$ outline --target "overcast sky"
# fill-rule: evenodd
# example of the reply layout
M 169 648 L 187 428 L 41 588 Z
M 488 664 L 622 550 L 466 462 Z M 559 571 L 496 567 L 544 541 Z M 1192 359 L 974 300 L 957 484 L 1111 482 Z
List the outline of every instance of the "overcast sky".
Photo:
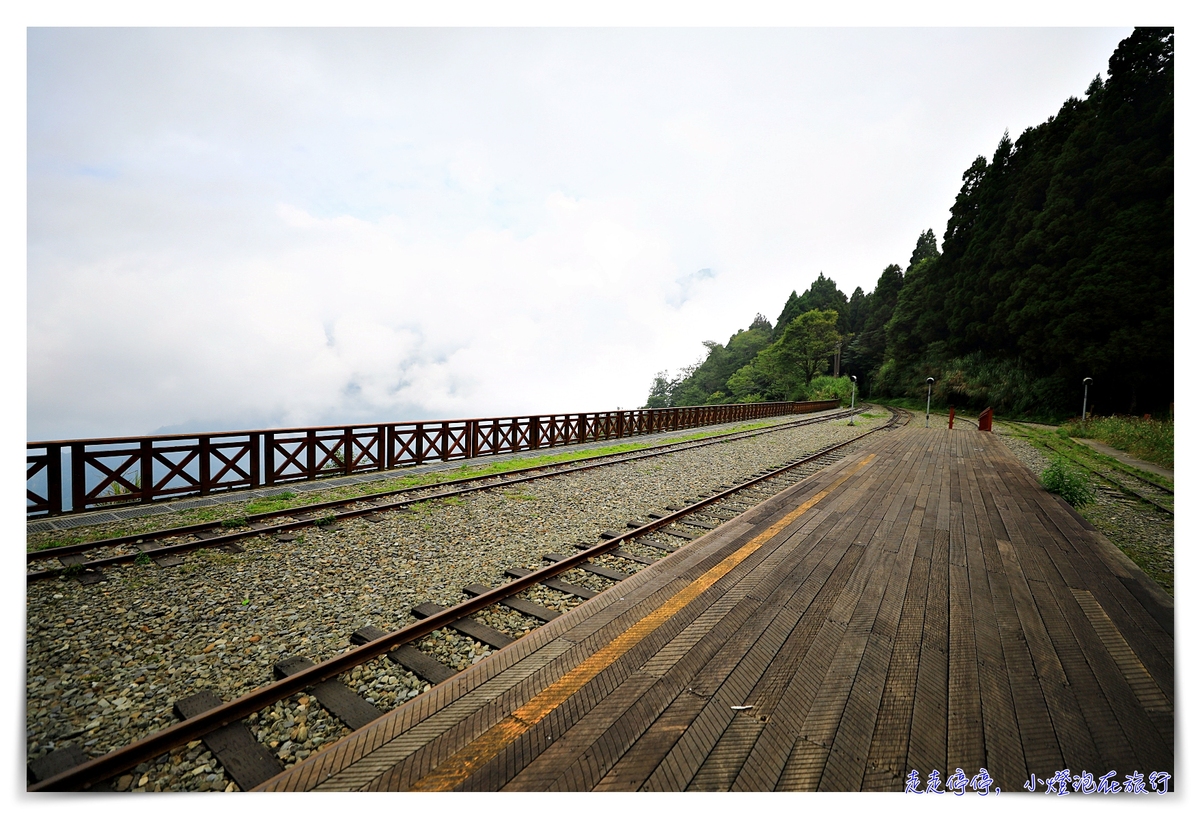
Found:
M 991 155 L 1006 128 L 1013 137 L 1053 115 L 1069 95 L 1081 96 L 1129 29 L 83 29 L 31 29 L 28 36 L 28 148 L 27 379 L 28 439 L 605 409 L 641 406 L 655 372 L 696 362 L 707 338 L 724 342 L 761 312 L 774 322 L 791 290 L 804 290 L 821 270 L 847 292 L 871 289 L 886 264 L 906 264 L 920 231 L 932 227 L 940 240 L 963 172 L 976 155 Z

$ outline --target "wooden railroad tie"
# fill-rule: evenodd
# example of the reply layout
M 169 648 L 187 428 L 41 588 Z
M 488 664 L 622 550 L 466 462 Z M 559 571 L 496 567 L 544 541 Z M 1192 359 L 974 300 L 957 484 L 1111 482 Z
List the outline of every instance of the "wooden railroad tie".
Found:
M 163 547 L 152 547 L 152 545 L 147 543 L 137 545 L 144 555 L 149 557 L 160 567 L 172 567 L 183 563 L 184 559 L 181 555 L 173 553 L 158 553 Z
M 628 552 L 621 549 L 616 549 L 607 553 L 611 555 L 647 565 L 652 564 L 657 560 L 651 558 L 645 557 Z M 594 546 L 587 543 L 578 543 L 574 546 L 581 550 L 585 550 Z
M 336 679 L 327 679 L 311 687 L 309 691 L 323 707 L 353 730 L 357 730 L 384 714 L 344 684 Z M 276 678 L 283 679 L 315 665 L 312 661 L 303 657 L 291 657 L 275 663 L 274 670 Z
M 677 550 L 677 546 L 672 545 L 654 540 L 646 537 L 642 537 L 633 541 L 637 544 L 658 550 L 668 553 L 672 553 Z
M 31 784 L 42 781 L 85 763 L 88 759 L 80 746 L 73 744 L 67 744 L 56 749 L 50 753 L 29 763 L 27 767 L 27 782 Z
M 511 596 L 501 600 L 500 604 L 527 616 L 538 619 L 547 623 L 561 614 L 532 602 L 516 596 Z M 463 589 L 466 594 L 473 597 L 480 596 L 493 590 L 484 584 L 473 584 L 467 586 Z
M 574 567 L 600 577 L 618 582 L 631 576 L 630 574 L 611 568 L 588 561 L 579 564 Z M 543 556 L 543 560 L 553 563 L 560 562 L 568 558 L 566 555 L 555 553 L 550 553 Z
M 447 666 L 410 645 L 401 645 L 386 654 L 391 661 L 430 683 L 436 685 L 456 675 L 457 671 Z M 375 626 L 368 625 L 360 628 L 351 635 L 350 640 L 352 644 L 359 645 L 374 641 L 387 635 L 387 632 Z
M 544 587 L 583 599 L 591 599 L 599 593 L 589 588 L 572 584 L 558 579 L 551 578 L 540 581 Z M 506 569 L 506 575 L 521 578 L 534 572 L 530 569 L 516 568 Z
M 87 585 L 93 584 L 106 580 L 99 569 L 81 568 L 76 568 L 72 573 L 72 566 L 81 566 L 87 560 L 81 555 L 76 554 L 63 556 L 59 558 L 60 563 L 68 570 L 69 574 L 82 584 Z
M 468 617 L 464 617 L 453 622 L 447 626 L 472 639 L 497 649 L 503 648 L 515 641 L 512 637 Z M 424 619 L 446 610 L 446 606 L 442 606 L 430 601 L 421 604 L 412 608 L 412 613 L 419 618 Z
M 281 772 L 283 768 L 272 752 L 257 741 L 247 725 L 241 720 L 212 731 L 200 739 L 225 770 L 228 775 L 243 791 L 247 791 Z M 178 717 L 184 720 L 197 716 L 222 705 L 222 700 L 212 691 L 205 690 L 175 702 L 174 709 Z

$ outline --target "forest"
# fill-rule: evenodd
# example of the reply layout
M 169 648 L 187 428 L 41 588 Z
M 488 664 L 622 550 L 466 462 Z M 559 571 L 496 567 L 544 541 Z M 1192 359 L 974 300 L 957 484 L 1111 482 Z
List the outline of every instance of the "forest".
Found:
M 761 314 L 724 344 L 707 340 L 704 359 L 675 373 L 656 374 L 646 405 L 652 407 L 816 398 L 844 394 L 848 381 L 831 377 L 832 368 L 856 377 L 864 398 L 925 398 L 926 378 L 934 377 L 934 402 L 1031 418 L 1059 419 L 1079 412 L 1083 377 L 1092 377 L 1088 410 L 1100 413 L 1165 413 L 1173 398 L 1173 29 L 1139 28 L 1119 44 L 1109 61 L 1106 81 L 1097 75 L 1082 98 L 1069 98 L 1054 117 L 1013 139 L 1005 132 L 990 161 L 981 155 L 966 169 L 939 247 L 932 228 L 919 236 L 906 266 L 887 265 L 870 294 L 857 287 L 848 298 L 823 271 L 799 296 L 793 290 L 774 323 Z

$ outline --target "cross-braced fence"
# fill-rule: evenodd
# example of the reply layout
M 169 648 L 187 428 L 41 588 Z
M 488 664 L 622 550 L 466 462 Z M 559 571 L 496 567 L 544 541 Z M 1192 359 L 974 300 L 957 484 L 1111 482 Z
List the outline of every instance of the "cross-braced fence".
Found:
M 758 403 L 507 417 L 224 432 L 205 434 L 32 442 L 27 444 L 27 516 L 34 517 L 152 502 L 192 495 L 196 496 L 416 465 L 629 437 L 837 408 L 838 400 Z

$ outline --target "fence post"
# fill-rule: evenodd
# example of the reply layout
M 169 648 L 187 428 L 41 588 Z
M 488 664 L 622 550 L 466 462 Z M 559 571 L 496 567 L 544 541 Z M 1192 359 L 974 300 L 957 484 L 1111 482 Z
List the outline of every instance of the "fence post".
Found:
M 141 483 L 140 502 L 149 502 L 153 499 L 154 493 L 153 466 L 153 439 L 143 439 L 140 444 L 140 475 Z
M 211 440 L 209 436 L 200 436 L 198 441 L 199 459 L 200 460 L 198 470 L 201 496 L 207 495 L 210 490 L 211 474 L 210 451 L 210 446 Z
M 71 443 L 72 511 L 78 512 L 86 509 L 86 484 L 85 461 L 85 443 Z
M 252 432 L 249 437 L 249 476 L 251 488 L 256 488 L 262 484 L 261 471 L 261 463 L 259 451 L 261 434 L 257 432 Z
M 276 471 L 275 468 L 275 436 L 273 432 L 269 431 L 264 433 L 264 485 L 270 486 L 275 484 Z
M 316 450 L 317 446 L 315 430 L 310 429 L 306 434 L 305 440 L 306 452 L 306 467 L 308 479 L 315 479 L 317 475 L 316 464 Z
M 54 515 L 61 514 L 64 489 L 62 482 L 62 464 L 61 445 L 51 444 L 46 447 L 47 465 L 47 489 L 48 515 Z

